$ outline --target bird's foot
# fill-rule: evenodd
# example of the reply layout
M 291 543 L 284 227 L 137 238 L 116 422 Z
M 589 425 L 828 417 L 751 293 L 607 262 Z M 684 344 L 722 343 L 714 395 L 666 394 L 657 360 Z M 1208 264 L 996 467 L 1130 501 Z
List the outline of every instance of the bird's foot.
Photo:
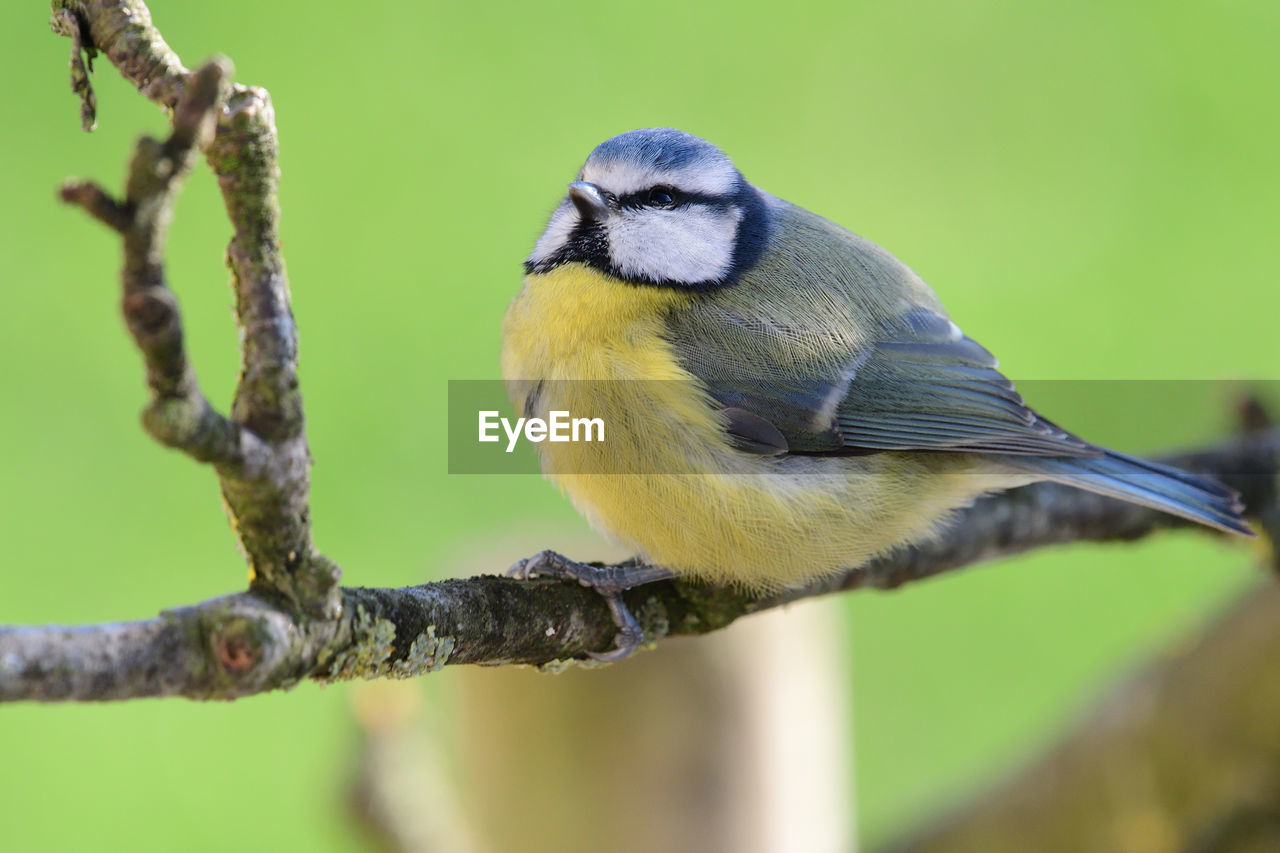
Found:
M 595 566 L 571 560 L 555 551 L 545 550 L 533 556 L 520 560 L 509 569 L 508 576 L 521 579 L 527 579 L 542 576 L 575 581 L 594 590 L 604 598 L 619 631 L 615 639 L 615 650 L 603 653 L 588 652 L 589 657 L 601 662 L 612 662 L 624 659 L 644 643 L 644 635 L 641 626 L 622 598 L 622 593 L 631 588 L 652 582 L 674 578 L 674 573 L 658 567 L 630 563 L 612 566 Z

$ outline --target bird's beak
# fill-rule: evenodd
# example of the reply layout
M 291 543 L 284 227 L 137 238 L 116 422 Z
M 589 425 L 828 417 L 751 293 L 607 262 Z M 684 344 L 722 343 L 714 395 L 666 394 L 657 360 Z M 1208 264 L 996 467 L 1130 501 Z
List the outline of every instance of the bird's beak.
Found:
M 603 221 L 608 215 L 610 211 L 601 189 L 593 183 L 582 181 L 575 181 L 568 184 L 568 194 L 570 199 L 585 220 Z

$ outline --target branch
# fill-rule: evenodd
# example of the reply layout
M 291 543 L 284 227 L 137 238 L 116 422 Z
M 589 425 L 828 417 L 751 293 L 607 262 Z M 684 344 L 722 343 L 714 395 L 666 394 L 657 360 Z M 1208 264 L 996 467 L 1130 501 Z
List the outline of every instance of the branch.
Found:
M 356 678 L 410 677 L 458 663 L 552 665 L 611 647 L 616 629 L 605 603 L 595 592 L 568 582 L 481 576 L 397 589 L 343 588 L 341 618 L 313 621 L 292 616 L 271 600 L 249 592 L 171 611 L 144 622 L 79 627 L 0 628 L 0 700 L 107 700 L 168 695 L 228 699 L 292 685 L 305 678 L 327 681 Z M 901 551 L 834 579 L 772 595 L 751 595 L 729 588 L 666 580 L 631 590 L 624 596 L 650 639 L 713 632 L 750 613 L 817 595 L 856 588 L 892 588 L 986 560 L 1063 542 L 1135 540 L 1167 528 L 1195 526 L 1161 513 L 1055 484 L 1038 484 L 979 500 L 936 543 Z M 1192 470 L 1213 472 L 1242 494 L 1249 506 L 1275 512 L 1280 430 L 1267 429 L 1194 454 L 1167 457 L 1163 460 Z
M 65 185 L 61 195 L 123 235 L 123 307 L 126 323 L 144 357 L 153 401 L 143 413 L 144 428 L 162 443 L 215 466 L 236 534 L 250 565 L 253 591 L 285 598 L 291 605 L 319 618 L 337 616 L 339 569 L 313 547 L 308 504 L 310 459 L 297 374 L 297 337 L 278 240 L 277 141 L 273 110 L 265 89 L 230 84 L 230 62 L 217 58 L 194 73 L 186 69 L 153 26 L 148 9 L 140 0 L 54 0 L 54 31 L 73 39 L 73 88 L 90 102 L 93 94 L 86 75 L 75 70 L 80 51 L 101 51 L 142 93 L 173 114 L 173 133 L 167 142 L 143 138 L 130 165 L 124 201 L 117 201 L 97 185 L 78 181 Z M 162 250 L 174 196 L 196 153 L 202 149 L 218 180 L 234 232 L 227 252 L 242 343 L 242 367 L 230 419 L 216 412 L 200 392 L 185 353 L 177 301 L 163 277 Z
M 156 31 L 141 0 L 54 0 L 55 31 L 72 37 L 75 56 L 100 50 L 142 93 L 173 113 L 173 132 L 168 140 L 141 139 L 129 170 L 123 202 L 93 183 L 68 183 L 62 195 L 123 236 L 123 315 L 143 357 L 152 399 L 143 416 L 144 427 L 158 440 L 214 467 L 253 577 L 249 591 L 166 612 L 152 620 L 101 625 L 0 628 L 0 700 L 107 700 L 167 695 L 229 699 L 315 680 L 412 676 L 456 663 L 552 665 L 612 648 L 616 628 L 607 606 L 597 593 L 566 582 L 480 577 L 398 589 L 338 588 L 339 569 L 312 546 L 308 505 L 310 459 L 297 376 L 297 341 L 277 235 L 277 142 L 272 109 L 266 91 L 229 83 L 230 63 L 217 58 L 194 73 L 184 68 Z M 1066 487 L 1041 484 L 979 501 L 933 543 L 899 552 L 830 580 L 768 596 L 684 582 L 660 582 L 629 591 L 626 600 L 650 640 L 716 630 L 747 614 L 811 596 L 860 587 L 890 588 L 995 557 L 1066 541 L 1135 539 L 1188 522 Z M 217 175 L 234 233 L 227 252 L 242 338 L 241 375 L 230 417 L 215 412 L 202 395 L 186 356 L 176 299 L 165 281 L 162 259 L 164 236 L 179 183 L 201 149 Z M 1214 475 L 1236 488 L 1275 538 L 1280 430 L 1261 428 L 1220 446 L 1168 462 Z M 83 99 L 92 97 L 86 76 L 73 78 Z
M 225 96 L 230 63 L 215 59 L 194 75 L 175 110 L 173 136 L 165 143 L 146 137 L 140 140 L 129 168 L 125 200 L 119 202 L 94 183 L 74 181 L 63 184 L 61 199 L 79 206 L 123 236 L 124 250 L 122 311 L 128 327 L 144 357 L 152 402 L 143 417 L 145 428 L 161 443 L 183 450 L 198 459 L 230 467 L 243 466 L 240 428 L 215 412 L 199 390 L 195 374 L 187 359 L 177 302 L 165 281 L 161 255 L 177 192 L 194 159 L 194 149 L 210 137 L 216 110 Z

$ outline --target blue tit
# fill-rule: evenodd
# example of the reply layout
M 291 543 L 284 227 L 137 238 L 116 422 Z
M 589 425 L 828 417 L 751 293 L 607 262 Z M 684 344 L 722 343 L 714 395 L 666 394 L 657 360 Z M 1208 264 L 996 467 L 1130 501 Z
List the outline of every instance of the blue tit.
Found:
M 986 493 L 1048 479 L 1158 509 L 1226 531 L 1250 535 L 1236 494 L 1211 480 L 1089 444 L 1031 410 L 987 350 L 961 332 L 924 281 L 888 250 L 750 184 L 722 151 L 705 140 L 673 129 L 642 129 L 608 139 L 592 151 L 525 263 L 526 277 L 503 322 L 502 372 L 518 412 L 546 419 L 556 409 L 604 419 L 605 443 L 539 443 L 543 468 L 594 526 L 660 570 L 644 576 L 587 577 L 593 570 L 549 554 L 518 571 L 573 576 L 610 594 L 651 577 L 674 575 L 768 591 L 849 570 L 898 547 L 924 540 L 944 528 L 954 511 Z M 614 596 L 621 654 L 640 639 Z

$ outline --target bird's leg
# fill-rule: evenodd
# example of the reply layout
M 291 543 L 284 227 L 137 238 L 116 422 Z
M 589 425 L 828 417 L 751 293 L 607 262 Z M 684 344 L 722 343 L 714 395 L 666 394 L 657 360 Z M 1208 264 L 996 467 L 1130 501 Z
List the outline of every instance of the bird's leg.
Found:
M 663 568 L 636 563 L 628 563 L 612 566 L 594 566 L 571 560 L 554 551 L 546 550 L 515 563 L 508 572 L 509 576 L 522 579 L 544 576 L 575 581 L 594 590 L 604 598 L 619 630 L 615 640 L 616 649 L 605 653 L 587 652 L 589 656 L 597 661 L 612 662 L 622 660 L 644 643 L 643 629 L 622 598 L 622 593 L 631 588 L 652 582 L 674 578 L 675 574 Z

